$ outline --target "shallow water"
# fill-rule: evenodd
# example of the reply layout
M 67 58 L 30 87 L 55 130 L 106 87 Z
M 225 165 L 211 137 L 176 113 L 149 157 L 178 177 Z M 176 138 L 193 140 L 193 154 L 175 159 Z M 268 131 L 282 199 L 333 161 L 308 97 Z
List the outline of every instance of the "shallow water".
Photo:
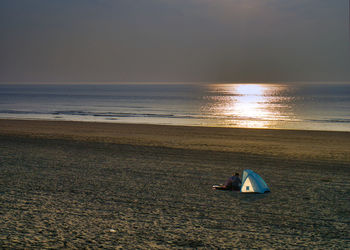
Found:
M 209 84 L 205 83 L 169 84 L 132 84 L 0 84 L 0 118 L 37 119 L 112 122 L 202 126 L 254 128 L 297 129 L 321 130 L 350 131 L 350 85 L 337 83 L 320 84 L 310 83 L 285 84 L 281 83 L 267 84 Z

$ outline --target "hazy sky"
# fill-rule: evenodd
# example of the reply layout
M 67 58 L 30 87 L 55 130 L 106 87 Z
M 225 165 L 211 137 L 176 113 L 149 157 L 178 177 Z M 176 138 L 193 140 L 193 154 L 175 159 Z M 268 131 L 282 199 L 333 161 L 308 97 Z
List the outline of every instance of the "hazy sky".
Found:
M 0 81 L 59 81 L 197 81 L 350 81 L 350 63 L 348 7 L 349 0 L 0 0 Z

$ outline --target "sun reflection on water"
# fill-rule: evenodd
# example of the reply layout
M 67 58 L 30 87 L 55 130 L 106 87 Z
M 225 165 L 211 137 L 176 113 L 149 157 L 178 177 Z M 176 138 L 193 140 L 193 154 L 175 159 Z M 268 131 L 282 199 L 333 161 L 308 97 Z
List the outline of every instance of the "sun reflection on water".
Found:
M 202 107 L 202 111 L 213 119 L 218 120 L 225 126 L 243 127 L 250 128 L 273 128 L 277 122 L 286 121 L 291 121 L 293 116 L 288 105 L 288 97 L 280 94 L 287 88 L 283 85 L 265 84 L 215 84 L 209 86 L 207 99 L 207 103 Z

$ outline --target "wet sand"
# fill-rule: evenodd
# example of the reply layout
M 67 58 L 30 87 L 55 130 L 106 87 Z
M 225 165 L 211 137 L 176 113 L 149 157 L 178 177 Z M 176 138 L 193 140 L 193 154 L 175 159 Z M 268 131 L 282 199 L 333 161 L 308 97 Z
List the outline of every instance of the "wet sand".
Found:
M 350 248 L 350 133 L 338 132 L 237 129 L 94 123 L 0 120 L 0 248 L 89 248 L 187 248 L 294 248 L 298 247 L 315 248 Z M 263 195 L 211 190 L 211 185 L 223 182 L 234 171 L 240 172 L 246 168 L 254 170 L 263 177 L 271 189 L 271 193 Z

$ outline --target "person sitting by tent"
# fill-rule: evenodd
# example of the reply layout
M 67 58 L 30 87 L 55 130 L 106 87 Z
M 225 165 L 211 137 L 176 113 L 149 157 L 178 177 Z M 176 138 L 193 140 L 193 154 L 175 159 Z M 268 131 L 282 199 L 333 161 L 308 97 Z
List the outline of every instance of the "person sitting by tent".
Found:
M 221 190 L 231 190 L 240 191 L 242 183 L 240 177 L 239 178 L 239 173 L 235 173 L 228 179 L 224 185 L 214 186 L 213 187 L 214 189 Z

